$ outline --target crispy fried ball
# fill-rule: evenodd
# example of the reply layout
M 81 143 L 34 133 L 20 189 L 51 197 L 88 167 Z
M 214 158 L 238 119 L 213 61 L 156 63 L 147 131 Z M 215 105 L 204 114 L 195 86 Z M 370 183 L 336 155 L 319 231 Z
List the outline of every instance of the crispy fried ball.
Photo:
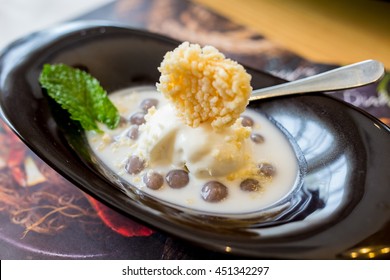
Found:
M 218 130 L 232 125 L 245 109 L 248 103 L 248 99 L 252 90 L 250 83 L 251 77 L 245 70 L 243 66 L 232 60 L 227 58 L 215 48 L 211 46 L 206 46 L 202 48 L 198 45 L 184 42 L 174 50 L 166 53 L 160 67 L 158 68 L 161 73 L 160 79 L 157 88 L 175 107 L 180 118 L 188 125 L 192 127 L 196 127 L 205 122 L 209 122 L 214 129 Z

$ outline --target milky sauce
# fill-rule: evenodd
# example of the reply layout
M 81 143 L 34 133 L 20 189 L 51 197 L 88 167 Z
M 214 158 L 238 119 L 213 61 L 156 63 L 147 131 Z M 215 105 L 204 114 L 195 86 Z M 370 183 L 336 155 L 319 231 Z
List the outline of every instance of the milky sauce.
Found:
M 257 163 L 270 163 L 276 171 L 274 175 L 260 180 L 261 188 L 255 191 L 243 191 L 240 187 L 240 183 L 247 178 L 228 178 L 224 175 L 206 176 L 199 176 L 188 172 L 189 182 L 184 188 L 171 188 L 166 181 L 166 176 L 170 170 L 182 168 L 171 151 L 161 151 L 161 158 L 152 164 L 148 164 L 137 174 L 130 174 L 126 170 L 126 163 L 131 156 L 139 152 L 139 147 L 147 142 L 142 136 L 143 131 L 139 125 L 138 137 L 129 138 L 129 128 L 133 126 L 130 122 L 123 122 L 118 128 L 111 130 L 101 124 L 100 128 L 104 133 L 87 132 L 87 138 L 91 148 L 97 157 L 110 169 L 132 185 L 142 191 L 159 200 L 190 209 L 220 214 L 243 214 L 258 211 L 272 205 L 287 196 L 297 182 L 298 178 L 298 162 L 294 150 L 284 134 L 267 118 L 249 109 L 241 115 L 250 117 L 254 122 L 251 134 L 259 134 L 265 139 L 260 143 L 255 143 L 250 137 L 246 139 L 246 151 Z M 153 87 L 128 88 L 111 94 L 110 98 L 124 119 L 129 119 L 135 112 L 143 112 L 140 107 L 143 100 L 150 98 L 158 99 L 157 111 L 165 106 L 167 102 Z M 210 145 L 216 145 L 224 139 L 213 142 L 202 136 L 197 136 L 194 129 L 189 127 L 183 129 L 180 139 L 176 139 L 176 145 L 185 145 L 189 148 Z M 217 181 L 227 186 L 228 192 L 227 197 L 220 201 L 216 202 L 205 201 L 200 194 L 203 186 L 210 181 Z M 151 169 L 164 176 L 164 182 L 161 188 L 154 190 L 146 187 L 142 177 Z M 186 138 L 185 129 L 190 129 L 191 135 Z M 162 130 L 159 135 L 165 135 Z M 155 130 L 165 128 L 161 126 Z M 202 156 L 207 159 L 207 154 Z M 178 118 L 175 122 L 181 122 Z M 230 165 L 225 163 L 228 169 Z

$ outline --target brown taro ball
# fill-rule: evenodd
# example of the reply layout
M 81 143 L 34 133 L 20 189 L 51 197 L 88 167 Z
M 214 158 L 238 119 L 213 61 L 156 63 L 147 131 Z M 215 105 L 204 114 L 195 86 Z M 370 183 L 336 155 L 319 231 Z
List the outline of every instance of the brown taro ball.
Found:
M 250 178 L 246 179 L 240 183 L 240 188 L 241 190 L 250 192 L 254 191 L 258 191 L 260 188 L 260 184 L 258 180 Z
M 147 187 L 151 189 L 156 190 L 162 187 L 164 180 L 163 176 L 157 172 L 149 170 L 145 175 L 144 174 L 143 181 Z
M 260 163 L 258 166 L 258 174 L 261 175 L 268 177 L 271 177 L 275 175 L 276 171 L 275 167 L 272 165 L 268 163 Z
M 170 170 L 166 176 L 166 180 L 169 186 L 176 189 L 181 188 L 187 185 L 189 181 L 189 177 L 188 172 L 178 169 L 176 170 Z
M 228 193 L 228 190 L 226 186 L 221 183 L 217 181 L 210 181 L 205 184 L 201 190 L 201 195 L 204 200 L 208 202 L 218 202 L 222 200 L 227 197 Z
M 251 127 L 255 124 L 254 123 L 253 119 L 247 116 L 242 116 L 242 125 L 245 127 Z
M 135 113 L 131 116 L 129 120 L 130 120 L 130 123 L 136 125 L 140 125 L 145 123 L 145 113 L 143 112 L 137 112 Z
M 254 143 L 259 144 L 264 143 L 264 137 L 261 135 L 256 133 L 252 133 L 250 136 L 250 138 Z
M 157 107 L 158 103 L 158 100 L 153 98 L 147 98 L 149 99 L 145 99 L 141 102 L 140 107 L 146 114 L 150 108 L 153 107 Z
M 143 160 L 136 156 L 131 156 L 128 160 L 125 167 L 126 170 L 129 174 L 134 175 L 140 173 L 145 167 L 145 163 Z
M 134 140 L 138 139 L 139 132 L 138 125 L 132 125 L 127 132 L 127 136 L 131 139 Z

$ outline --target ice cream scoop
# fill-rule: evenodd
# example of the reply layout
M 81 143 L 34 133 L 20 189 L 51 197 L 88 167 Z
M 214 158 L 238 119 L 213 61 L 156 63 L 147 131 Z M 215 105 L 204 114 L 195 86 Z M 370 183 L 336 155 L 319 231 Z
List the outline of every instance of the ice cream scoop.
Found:
M 195 128 L 190 127 L 181 122 L 174 109 L 169 103 L 158 110 L 150 112 L 147 116 L 147 122 L 139 128 L 141 132 L 138 146 L 136 149 L 136 155 L 145 159 L 152 168 L 157 165 L 162 164 L 172 165 L 177 168 L 181 168 L 185 167 L 190 173 L 197 177 L 227 176 L 236 172 L 250 163 L 248 160 L 250 152 L 247 147 L 247 140 L 250 134 L 250 128 L 242 126 L 240 118 L 236 123 L 229 127 L 216 131 L 207 123 L 202 124 Z

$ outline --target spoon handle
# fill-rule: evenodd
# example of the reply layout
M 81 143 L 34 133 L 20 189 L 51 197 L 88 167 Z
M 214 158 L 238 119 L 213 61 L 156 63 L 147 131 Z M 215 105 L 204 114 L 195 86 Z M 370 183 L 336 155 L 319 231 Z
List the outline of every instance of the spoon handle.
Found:
M 372 83 L 380 79 L 384 74 L 384 66 L 380 62 L 373 60 L 368 60 L 345 66 L 302 79 L 273 86 L 261 89 L 254 90 L 249 100 L 251 101 L 266 98 L 288 95 L 302 93 L 328 91 L 333 91 L 357 87 Z

